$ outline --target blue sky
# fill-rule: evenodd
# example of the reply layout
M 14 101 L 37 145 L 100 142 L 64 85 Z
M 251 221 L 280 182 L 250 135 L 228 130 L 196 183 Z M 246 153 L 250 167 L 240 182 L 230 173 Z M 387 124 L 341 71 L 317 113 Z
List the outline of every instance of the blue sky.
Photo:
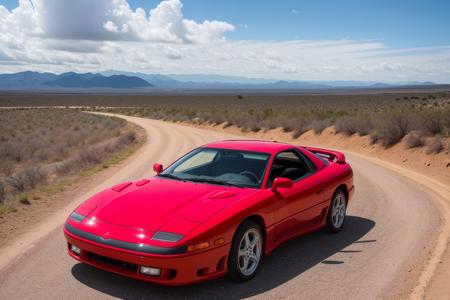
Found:
M 394 47 L 412 47 L 450 44 L 450 1 L 427 1 L 411 0 L 407 1 L 377 0 L 309 1 L 287 0 L 270 1 L 264 0 L 235 0 L 221 1 L 199 0 L 184 0 L 186 17 L 199 18 L 206 16 L 215 19 L 223 19 L 235 24 L 247 24 L 248 28 L 238 30 L 229 36 L 238 39 L 271 39 L 276 40 L 309 39 L 371 39 L 382 40 Z M 149 1 L 136 1 L 141 5 Z
M 341 0 L 296 1 L 292 0 L 149 0 L 107 0 L 33 0 L 28 1 L 0 0 L 0 8 L 4 7 L 0 14 L 0 50 L 0 67 L 12 71 L 26 68 L 59 72 L 71 69 L 77 70 L 122 69 L 152 73 L 200 73 L 288 79 L 328 80 L 336 78 L 392 81 L 413 80 L 427 80 L 450 83 L 450 1 L 438 0 L 431 1 Z M 128 56 L 119 58 L 113 51 L 128 51 Z M 157 11 L 153 20 L 148 12 L 152 9 Z M 119 3 L 126 4 L 131 8 L 119 8 Z M 120 16 L 111 12 L 121 10 Z M 138 11 L 143 8 L 144 16 Z M 170 28 L 165 25 L 174 23 Z
M 213 0 L 184 0 L 184 16 L 189 19 L 200 20 L 206 19 L 223 20 L 235 24 L 237 28 L 235 32 L 227 34 L 230 39 L 269 40 L 291 40 L 295 39 L 310 40 L 360 39 L 384 41 L 392 47 L 414 47 L 444 45 L 450 44 L 450 0 L 434 0 L 430 1 L 418 0 L 401 1 L 383 0 L 346 0 L 342 1 L 332 0 L 307 1 L 289 0 L 226 0 L 221 1 Z M 160 1 L 156 0 L 129 0 L 130 6 L 135 9 L 140 7 L 147 11 L 157 6 Z M 0 3 L 11 9 L 16 8 L 18 0 L 0 0 Z

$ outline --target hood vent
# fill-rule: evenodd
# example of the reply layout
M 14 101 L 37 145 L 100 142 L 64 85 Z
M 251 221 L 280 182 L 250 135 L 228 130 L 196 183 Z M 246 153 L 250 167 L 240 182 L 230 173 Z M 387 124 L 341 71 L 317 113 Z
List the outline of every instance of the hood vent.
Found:
M 225 198 L 229 198 L 235 196 L 236 194 L 235 192 L 227 191 L 216 191 L 218 192 L 214 192 L 207 198 L 212 199 Z
M 126 183 L 122 183 L 117 185 L 112 188 L 112 190 L 117 192 L 121 192 L 132 184 L 131 182 L 124 182 Z

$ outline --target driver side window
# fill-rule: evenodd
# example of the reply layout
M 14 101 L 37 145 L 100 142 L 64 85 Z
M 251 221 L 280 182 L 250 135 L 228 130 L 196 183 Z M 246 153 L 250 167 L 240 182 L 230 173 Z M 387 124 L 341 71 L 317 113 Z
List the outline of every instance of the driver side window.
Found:
M 278 153 L 273 162 L 270 174 L 269 181 L 269 186 L 271 186 L 274 180 L 279 177 L 288 178 L 295 182 L 315 171 L 314 170 L 311 163 L 306 161 L 306 158 L 304 158 L 295 150 L 293 149 Z

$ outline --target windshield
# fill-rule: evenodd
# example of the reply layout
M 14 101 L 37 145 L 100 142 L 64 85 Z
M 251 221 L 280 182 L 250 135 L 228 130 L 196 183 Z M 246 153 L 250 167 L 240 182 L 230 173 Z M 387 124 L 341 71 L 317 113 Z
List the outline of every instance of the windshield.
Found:
M 269 154 L 256 152 L 250 152 L 224 149 L 204 148 L 200 148 L 191 152 L 177 161 L 171 166 L 159 175 L 159 176 L 173 179 L 222 185 L 242 187 L 260 188 L 269 159 Z

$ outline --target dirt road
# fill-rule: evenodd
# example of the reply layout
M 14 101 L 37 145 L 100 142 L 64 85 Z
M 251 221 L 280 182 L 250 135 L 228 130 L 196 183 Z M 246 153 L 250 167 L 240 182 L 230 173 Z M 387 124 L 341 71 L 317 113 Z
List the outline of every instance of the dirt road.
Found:
M 144 127 L 148 134 L 147 142 L 120 171 L 113 174 L 93 189 L 75 199 L 71 206 L 55 215 L 51 220 L 45 220 L 40 227 L 23 237 L 20 242 L 3 249 L 0 254 L 0 299 L 63 299 L 124 298 L 155 299 L 218 298 L 233 299 L 249 297 L 307 299 L 368 299 L 384 297 L 404 297 L 413 288 L 437 236 L 440 223 L 439 212 L 423 187 L 398 173 L 356 156 L 347 155 L 355 171 L 356 194 L 349 210 L 349 215 L 345 229 L 339 235 L 330 235 L 319 232 L 290 241 L 282 246 L 266 259 L 260 272 L 254 280 L 245 284 L 238 284 L 222 279 L 190 287 L 168 288 L 120 277 L 76 262 L 67 256 L 62 227 L 65 218 L 72 208 L 95 192 L 121 181 L 135 179 L 152 175 L 151 166 L 156 161 L 166 164 L 195 147 L 210 141 L 221 139 L 236 138 L 228 134 L 133 117 L 125 118 Z

